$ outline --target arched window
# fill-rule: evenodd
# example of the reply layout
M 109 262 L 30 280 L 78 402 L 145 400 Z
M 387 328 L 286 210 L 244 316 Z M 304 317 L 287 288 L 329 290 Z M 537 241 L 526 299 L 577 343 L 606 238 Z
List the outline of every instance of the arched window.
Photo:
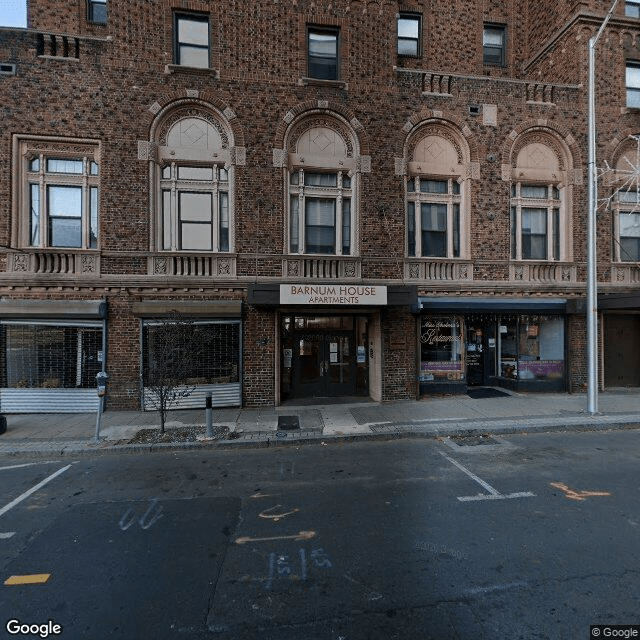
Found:
M 564 261 L 569 259 L 568 200 L 566 160 L 565 154 L 560 143 L 550 135 L 539 132 L 524 136 L 516 143 L 512 157 L 510 205 L 511 260 Z
M 434 124 L 423 128 L 410 139 L 406 180 L 406 254 L 411 257 L 459 258 L 468 255 L 466 223 L 468 207 L 468 181 L 464 180 L 468 172 L 468 156 L 465 146 L 452 129 L 444 125 Z
M 210 252 L 233 252 L 233 175 L 228 132 L 221 121 L 209 114 L 192 110 L 175 114 L 166 120 L 160 128 L 156 172 L 157 195 L 155 240 L 157 249 L 161 251 Z
M 286 174 L 288 198 L 288 249 L 290 254 L 357 255 L 357 201 L 359 174 L 356 159 L 355 138 L 343 123 L 330 117 L 318 116 L 313 118 L 308 118 L 293 126 L 288 135 L 288 164 Z

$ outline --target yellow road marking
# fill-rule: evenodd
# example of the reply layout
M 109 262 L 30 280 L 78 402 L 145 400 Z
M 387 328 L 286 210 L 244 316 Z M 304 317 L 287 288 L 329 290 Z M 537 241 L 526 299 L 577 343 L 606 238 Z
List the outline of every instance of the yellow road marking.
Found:
M 16 585 L 31 584 L 39 584 L 46 583 L 50 577 L 51 574 L 34 574 L 30 575 L 22 575 L 12 576 L 5 580 L 4 584 L 8 586 Z
M 244 544 L 250 542 L 257 542 L 281 540 L 295 540 L 297 541 L 308 540 L 316 536 L 316 531 L 301 531 L 297 534 L 284 536 L 257 538 L 252 538 L 247 536 L 238 538 L 235 541 L 236 544 Z
M 559 489 L 564 492 L 566 497 L 578 501 L 582 501 L 589 497 L 611 496 L 611 492 L 601 491 L 579 491 L 571 489 L 566 485 L 562 483 L 550 483 L 550 486 Z

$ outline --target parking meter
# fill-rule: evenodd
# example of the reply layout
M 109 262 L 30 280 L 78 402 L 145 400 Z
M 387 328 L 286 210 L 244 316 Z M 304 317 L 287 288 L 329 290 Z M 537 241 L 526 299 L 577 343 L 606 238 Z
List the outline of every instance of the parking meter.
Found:
M 98 396 L 102 398 L 102 397 L 106 396 L 107 392 L 106 388 L 107 384 L 108 374 L 101 371 L 96 375 L 97 391 Z

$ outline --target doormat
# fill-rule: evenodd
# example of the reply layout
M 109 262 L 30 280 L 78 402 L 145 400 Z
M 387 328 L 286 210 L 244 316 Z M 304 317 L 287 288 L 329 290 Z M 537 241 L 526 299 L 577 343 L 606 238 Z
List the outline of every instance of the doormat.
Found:
M 475 388 L 468 388 L 466 393 L 470 398 L 475 399 L 493 398 L 500 397 L 507 397 L 511 395 L 511 394 L 496 388 L 492 387 L 479 387 Z

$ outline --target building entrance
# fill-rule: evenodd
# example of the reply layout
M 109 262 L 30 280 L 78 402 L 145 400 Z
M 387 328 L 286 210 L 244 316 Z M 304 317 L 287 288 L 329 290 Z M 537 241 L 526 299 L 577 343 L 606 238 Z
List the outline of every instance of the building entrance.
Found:
M 286 315 L 282 318 L 281 328 L 282 360 L 281 364 L 282 378 L 281 391 L 283 399 L 298 398 L 368 395 L 368 318 L 357 316 L 318 316 Z

